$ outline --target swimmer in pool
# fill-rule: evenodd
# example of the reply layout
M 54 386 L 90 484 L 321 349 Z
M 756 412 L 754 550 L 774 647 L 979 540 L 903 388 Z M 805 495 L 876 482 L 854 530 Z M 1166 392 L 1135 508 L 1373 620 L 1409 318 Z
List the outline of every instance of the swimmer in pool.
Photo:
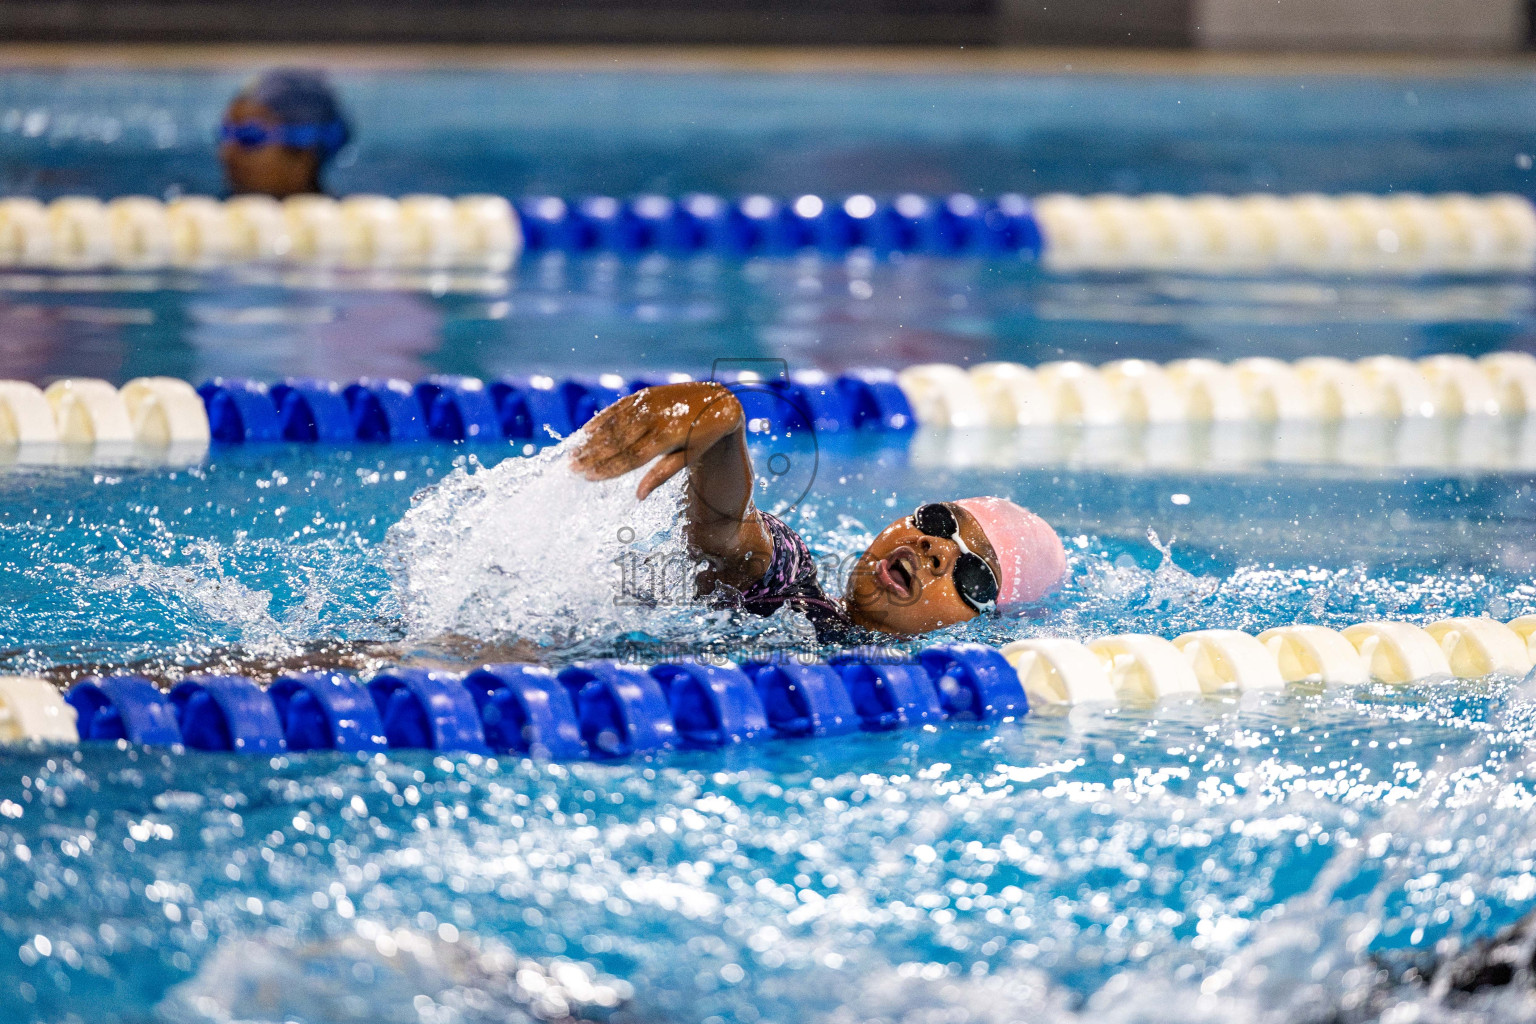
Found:
M 323 192 L 321 178 L 325 167 L 350 138 L 350 128 L 327 79 L 321 72 L 298 69 L 279 69 L 266 72 L 252 81 L 232 101 L 221 124 L 219 154 L 230 190 L 237 194 L 266 194 L 280 199 L 299 194 Z
M 786 604 L 805 613 L 823 641 L 847 641 L 862 629 L 908 637 L 1038 600 L 1056 586 L 1065 573 L 1065 553 L 1057 534 L 1038 516 L 1004 498 L 986 497 L 927 503 L 882 530 L 857 562 L 842 600 L 830 599 L 817 580 L 816 566 L 804 541 L 778 518 L 753 507 L 753 472 L 746 444 L 745 417 L 737 397 L 717 382 L 660 385 L 632 394 L 600 413 L 584 429 L 584 438 L 571 456 L 573 468 L 591 480 L 611 479 L 654 461 L 636 491 L 641 500 L 686 466 L 691 474 L 687 510 L 689 544 L 707 564 L 697 583 L 700 595 L 717 595 L 723 586 L 739 594 L 745 610 L 767 616 Z

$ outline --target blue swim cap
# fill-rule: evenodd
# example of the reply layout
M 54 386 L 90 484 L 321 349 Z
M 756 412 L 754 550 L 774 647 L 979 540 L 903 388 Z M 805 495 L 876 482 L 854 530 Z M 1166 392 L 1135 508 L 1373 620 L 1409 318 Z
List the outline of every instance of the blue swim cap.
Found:
M 304 134 L 306 142 L 311 137 L 323 163 L 335 155 L 350 139 L 350 127 L 325 74 L 314 69 L 280 68 L 264 72 L 245 87 L 240 95 L 270 109 L 285 126 L 312 129 Z

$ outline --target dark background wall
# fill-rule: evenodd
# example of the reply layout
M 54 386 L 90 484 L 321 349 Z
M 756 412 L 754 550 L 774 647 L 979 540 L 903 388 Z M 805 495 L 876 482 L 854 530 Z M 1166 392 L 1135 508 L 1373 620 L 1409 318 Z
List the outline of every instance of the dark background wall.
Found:
M 1190 42 L 1191 0 L 1064 0 L 1024 3 L 1013 0 L 319 0 L 307 3 L 253 0 L 0 0 L 0 38 L 12 41 L 178 42 L 183 41 L 264 42 L 268 41 L 462 43 L 658 43 L 1022 45 L 1048 44 L 1178 46 Z
M 36 41 L 89 42 L 619 44 L 1050 46 L 1200 47 L 1269 50 L 1396 50 L 1416 52 L 1508 51 L 1531 46 L 1534 0 L 310 0 L 0 0 L 0 43 Z

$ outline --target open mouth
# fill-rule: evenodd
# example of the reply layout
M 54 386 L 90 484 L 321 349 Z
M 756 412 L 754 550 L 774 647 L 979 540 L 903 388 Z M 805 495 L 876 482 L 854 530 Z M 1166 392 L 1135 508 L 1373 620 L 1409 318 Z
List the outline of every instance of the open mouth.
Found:
M 885 588 L 903 599 L 911 598 L 917 591 L 917 585 L 915 569 L 915 555 L 908 549 L 904 547 L 898 549 L 876 564 L 876 576 Z

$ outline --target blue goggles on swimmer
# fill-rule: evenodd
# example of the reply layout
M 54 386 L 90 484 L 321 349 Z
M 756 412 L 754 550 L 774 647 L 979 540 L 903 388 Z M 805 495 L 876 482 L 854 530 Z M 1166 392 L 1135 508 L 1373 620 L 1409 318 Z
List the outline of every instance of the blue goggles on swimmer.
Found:
M 969 550 L 960 533 L 957 515 L 948 503 L 927 503 L 917 507 L 911 518 L 918 531 L 928 536 L 952 540 L 962 552 L 955 562 L 951 573 L 956 591 L 965 603 L 980 614 L 993 610 L 999 591 L 999 583 L 996 575 L 984 559 Z
M 253 149 L 276 144 L 298 149 L 317 149 L 324 153 L 331 153 L 340 149 L 347 139 L 347 128 L 341 121 L 333 121 L 322 124 L 295 124 L 273 125 L 257 121 L 225 122 L 220 127 L 219 136 L 220 142 L 231 142 L 243 148 Z

